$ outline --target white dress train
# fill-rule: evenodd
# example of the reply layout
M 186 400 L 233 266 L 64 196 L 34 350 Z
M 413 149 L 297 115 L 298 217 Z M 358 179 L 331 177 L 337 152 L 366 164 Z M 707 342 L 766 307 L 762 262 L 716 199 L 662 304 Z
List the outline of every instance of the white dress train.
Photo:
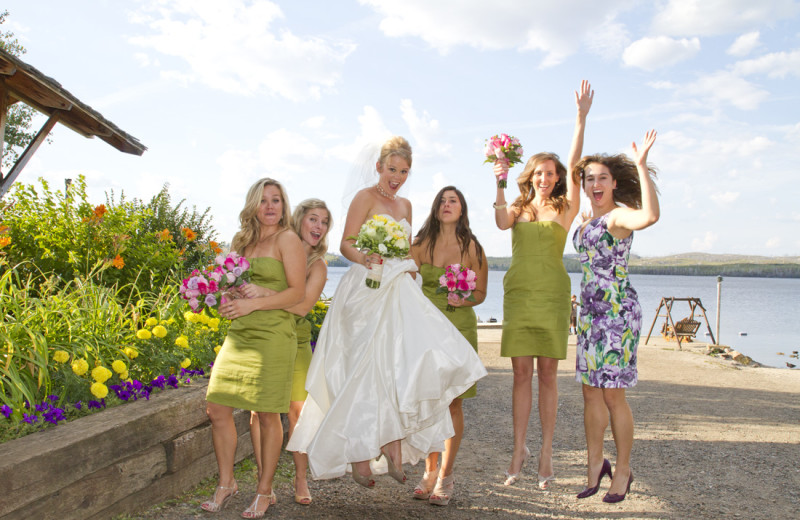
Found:
M 335 478 L 345 474 L 349 463 L 373 459 L 380 455 L 380 448 L 393 440 L 402 440 L 403 462 L 413 464 L 433 451 L 444 451 L 444 441 L 454 434 L 449 408 L 450 402 L 487 373 L 475 351 L 448 319 L 423 295 L 420 288 L 407 272 L 417 270 L 414 261 L 389 259 L 385 262 L 381 286 L 377 289 L 368 288 L 365 283 L 367 268 L 355 263 L 340 281 L 320 333 L 305 383 L 309 394 L 287 449 L 307 453 L 313 479 Z

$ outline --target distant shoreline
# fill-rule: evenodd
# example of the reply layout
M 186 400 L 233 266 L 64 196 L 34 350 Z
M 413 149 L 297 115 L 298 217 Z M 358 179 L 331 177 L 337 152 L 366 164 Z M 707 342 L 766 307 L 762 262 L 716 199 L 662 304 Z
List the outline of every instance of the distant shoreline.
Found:
M 655 258 L 631 257 L 629 271 L 633 274 L 695 276 L 760 277 L 767 278 L 800 278 L 800 260 L 796 257 L 786 258 L 752 257 L 741 255 L 715 255 L 694 253 Z M 488 257 L 490 270 L 501 271 L 508 270 L 511 262 L 511 257 Z M 575 254 L 563 256 L 563 262 L 568 273 L 581 273 L 581 265 Z M 327 254 L 326 259 L 330 267 L 349 267 L 352 263 L 339 255 Z

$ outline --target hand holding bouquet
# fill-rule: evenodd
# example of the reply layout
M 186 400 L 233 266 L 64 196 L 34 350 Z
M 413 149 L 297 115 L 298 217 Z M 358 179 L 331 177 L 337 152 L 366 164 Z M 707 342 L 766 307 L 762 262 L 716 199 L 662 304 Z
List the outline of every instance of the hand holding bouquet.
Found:
M 452 312 L 456 310 L 454 305 L 463 301 L 475 301 L 472 292 L 476 287 L 476 273 L 468 268 L 459 264 L 452 264 L 446 267 L 445 272 L 439 279 L 440 287 L 436 289 L 436 294 L 448 292 L 448 303 L 446 310 Z
M 248 282 L 250 275 L 250 264 L 248 260 L 234 252 L 224 257 L 220 255 L 215 258 L 215 266 L 210 266 L 201 271 L 196 269 L 191 273 L 189 278 L 183 280 L 179 290 L 182 297 L 187 300 L 192 310 L 197 313 L 203 311 L 203 306 L 211 308 L 217 308 L 219 304 L 227 301 L 229 291 Z
M 407 257 L 410 245 L 407 233 L 402 225 L 382 215 L 375 215 L 362 225 L 357 236 L 346 237 L 356 241 L 353 246 L 368 255 L 378 253 L 381 257 L 381 263 L 371 265 L 366 281 L 368 288 L 379 288 L 383 267 L 382 262 L 384 258 Z
M 503 163 L 506 167 L 511 167 L 521 162 L 523 154 L 523 149 L 518 139 L 503 133 L 493 136 L 486 140 L 485 153 L 486 159 L 483 163 Z M 507 171 L 499 176 L 498 185 L 499 188 L 506 188 L 507 184 Z

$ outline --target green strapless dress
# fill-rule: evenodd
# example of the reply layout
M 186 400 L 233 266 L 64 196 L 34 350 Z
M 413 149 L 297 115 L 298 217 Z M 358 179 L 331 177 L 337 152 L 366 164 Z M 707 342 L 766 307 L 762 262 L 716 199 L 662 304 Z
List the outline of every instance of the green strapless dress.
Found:
M 562 260 L 567 232 L 558 222 L 517 222 L 512 230 L 512 262 L 504 278 L 503 328 L 501 344 L 501 355 L 505 357 L 538 356 L 559 359 L 566 359 L 569 325 L 571 284 Z
M 297 351 L 295 359 L 292 383 L 291 397 L 290 401 L 305 401 L 307 394 L 305 387 L 306 377 L 312 356 L 312 352 L 310 343 L 311 337 L 311 323 L 302 316 L 296 316 Z
M 436 290 L 440 286 L 439 279 L 445 272 L 445 268 L 434 266 L 430 264 L 421 264 L 420 269 L 423 282 L 422 289 L 423 293 L 461 333 L 477 352 L 478 348 L 477 319 L 473 307 L 459 307 L 454 311 L 447 311 L 447 293 L 436 294 Z M 458 398 L 471 398 L 477 395 L 476 383 L 469 388 Z
M 207 401 L 217 404 L 260 412 L 288 412 L 292 383 L 292 374 L 297 350 L 296 315 L 283 310 L 254 311 L 232 321 L 228 334 L 213 366 L 207 392 Z M 249 258 L 253 283 L 278 291 L 286 290 L 287 284 L 282 262 L 270 257 Z

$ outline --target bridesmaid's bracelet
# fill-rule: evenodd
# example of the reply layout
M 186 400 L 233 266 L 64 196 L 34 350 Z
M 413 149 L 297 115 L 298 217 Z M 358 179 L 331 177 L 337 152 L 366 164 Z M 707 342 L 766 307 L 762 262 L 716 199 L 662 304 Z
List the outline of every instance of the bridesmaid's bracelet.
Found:
M 503 209 L 507 207 L 507 203 L 500 204 L 494 203 L 493 203 L 493 208 L 496 209 Z

